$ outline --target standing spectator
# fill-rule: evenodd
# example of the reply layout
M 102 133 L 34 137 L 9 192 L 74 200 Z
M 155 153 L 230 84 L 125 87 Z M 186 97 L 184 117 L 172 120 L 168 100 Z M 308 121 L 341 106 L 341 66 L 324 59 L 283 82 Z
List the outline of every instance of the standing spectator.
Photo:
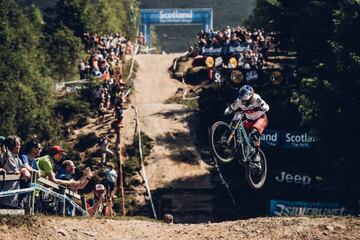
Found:
M 107 160 L 106 158 L 108 153 L 111 157 L 112 156 L 115 154 L 109 149 L 109 145 L 111 141 L 109 137 L 105 135 L 99 139 L 99 143 L 102 154 L 102 159 L 101 164 L 103 165 Z
M 2 158 L 3 160 L 3 155 L 5 151 L 5 147 L 4 142 L 5 142 L 5 138 L 4 136 L 0 136 L 0 167 L 2 167 L 2 162 L 3 162 Z
M 145 45 L 145 41 L 144 36 L 142 32 L 140 32 L 138 38 L 137 44 L 141 46 L 144 46 Z
M 25 154 L 21 155 L 20 158 L 23 164 L 31 171 L 35 171 L 39 170 L 35 159 L 40 156 L 42 150 L 42 146 L 41 145 L 38 141 L 32 140 L 33 141 L 29 142 L 25 148 Z
M 105 117 L 105 113 L 106 109 L 104 106 L 104 102 L 102 100 L 98 106 L 98 119 L 96 120 L 96 124 L 98 125 L 103 122 L 104 122 Z
M 5 171 L 9 174 L 21 174 L 21 178 L 25 181 L 27 181 L 31 178 L 30 173 L 25 167 L 22 163 L 18 155 L 20 152 L 21 147 L 20 138 L 12 135 L 7 137 L 4 142 L 5 146 L 8 149 L 3 153 L 2 164 Z M 18 194 L 7 197 L 0 198 L 0 206 L 8 208 L 17 208 L 19 203 L 18 200 Z M 3 189 L 8 190 L 16 190 L 20 188 L 19 181 L 15 181 L 11 182 L 6 182 L 3 187 Z
M 122 122 L 123 118 L 123 103 L 122 101 L 118 101 L 115 106 L 114 111 L 116 119 L 120 122 L 120 126 L 123 126 Z
M 110 195 L 112 194 L 115 188 L 116 178 L 117 178 L 117 174 L 113 167 L 113 165 L 109 164 L 108 168 L 104 171 L 105 177 L 105 185 L 106 189 Z
M 56 176 L 57 179 L 64 180 L 72 182 L 71 187 L 72 190 L 83 189 L 88 183 L 91 179 L 92 175 L 92 173 L 89 167 L 85 168 L 83 172 L 83 176 L 78 180 L 74 180 L 73 175 L 75 174 L 75 170 L 76 168 L 72 160 L 65 160 L 58 169 Z
M 78 67 L 80 76 L 80 80 L 85 80 L 86 78 L 86 65 L 84 61 L 84 60 L 81 59 L 79 64 Z
M 49 151 L 49 155 L 44 156 L 36 159 L 38 167 L 40 171 L 40 176 L 45 177 L 54 182 L 65 186 L 72 186 L 72 182 L 67 180 L 65 180 L 57 179 L 54 171 L 57 167 L 53 168 L 55 163 L 59 164 L 65 153 L 62 147 L 57 145 L 51 147 Z
M 83 176 L 78 180 L 74 180 L 73 177 L 76 168 L 72 160 L 65 160 L 61 165 L 58 170 L 56 176 L 57 179 L 59 179 L 74 182 L 71 186 L 72 190 L 75 191 L 78 189 L 83 189 L 88 183 L 91 179 L 92 175 L 90 168 L 87 167 L 83 172 Z M 75 214 L 75 209 L 72 204 L 67 201 L 66 202 L 66 215 L 69 216 L 74 216 Z
M 116 135 L 116 143 L 115 141 L 116 147 L 120 142 L 120 131 L 123 126 L 122 127 L 122 122 L 118 120 L 116 120 L 112 122 L 111 125 L 111 126 L 114 131 Z
M 40 154 L 42 150 L 41 144 L 38 142 L 34 140 L 30 141 L 25 147 L 25 152 L 26 154 L 21 155 L 20 158 L 22 163 L 30 172 L 37 171 L 38 171 L 38 167 L 35 159 L 40 156 Z M 29 193 L 19 194 L 19 204 L 22 206 L 27 206 L 28 204 L 30 194 Z M 20 188 L 29 188 L 30 186 L 30 182 L 20 182 Z

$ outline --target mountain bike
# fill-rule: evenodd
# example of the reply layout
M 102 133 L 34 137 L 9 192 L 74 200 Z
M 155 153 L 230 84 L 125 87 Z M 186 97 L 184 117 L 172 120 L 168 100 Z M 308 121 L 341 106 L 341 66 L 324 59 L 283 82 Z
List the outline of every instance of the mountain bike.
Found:
M 243 113 L 236 113 L 233 118 L 230 125 L 223 121 L 216 122 L 212 125 L 210 135 L 212 152 L 217 159 L 224 163 L 228 163 L 237 157 L 241 165 L 245 165 L 245 174 L 248 184 L 254 189 L 259 189 L 265 184 L 267 173 L 267 163 L 266 158 L 262 150 L 259 148 L 260 160 L 259 162 L 252 161 L 255 155 L 255 149 L 252 144 L 244 125 L 243 120 L 244 116 Z

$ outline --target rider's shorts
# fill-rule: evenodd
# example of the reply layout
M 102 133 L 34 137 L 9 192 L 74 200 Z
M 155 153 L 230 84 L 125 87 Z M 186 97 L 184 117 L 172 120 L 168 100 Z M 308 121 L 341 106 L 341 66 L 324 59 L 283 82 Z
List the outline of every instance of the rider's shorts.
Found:
M 261 116 L 261 117 L 254 121 L 252 120 L 245 120 L 244 125 L 247 131 L 249 131 L 252 129 L 250 128 L 255 128 L 260 132 L 258 133 L 262 134 L 268 124 L 268 120 L 266 115 L 265 114 Z

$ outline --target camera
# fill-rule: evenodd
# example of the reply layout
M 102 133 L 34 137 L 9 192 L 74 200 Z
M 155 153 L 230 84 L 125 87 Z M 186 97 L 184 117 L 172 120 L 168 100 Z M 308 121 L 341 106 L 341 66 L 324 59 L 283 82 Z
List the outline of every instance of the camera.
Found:
M 107 193 L 105 196 L 105 202 L 108 202 L 111 198 L 111 196 Z

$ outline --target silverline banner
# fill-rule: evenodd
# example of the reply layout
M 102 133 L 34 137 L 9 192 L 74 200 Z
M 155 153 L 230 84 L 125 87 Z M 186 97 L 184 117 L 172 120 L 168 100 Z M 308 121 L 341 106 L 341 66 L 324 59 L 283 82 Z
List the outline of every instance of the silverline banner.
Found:
M 336 202 L 303 202 L 299 201 L 293 202 L 294 201 L 274 200 L 270 200 L 270 216 L 293 216 L 316 215 L 333 215 L 342 216 L 351 214 L 350 210 Z

